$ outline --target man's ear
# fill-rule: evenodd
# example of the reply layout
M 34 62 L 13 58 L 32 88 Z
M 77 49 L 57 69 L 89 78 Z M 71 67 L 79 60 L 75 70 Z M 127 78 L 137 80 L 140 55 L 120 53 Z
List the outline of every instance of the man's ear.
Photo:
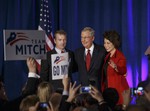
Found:
M 95 38 L 94 35 L 92 40 L 94 41 Z
M 56 45 L 56 41 L 54 37 L 54 42 Z

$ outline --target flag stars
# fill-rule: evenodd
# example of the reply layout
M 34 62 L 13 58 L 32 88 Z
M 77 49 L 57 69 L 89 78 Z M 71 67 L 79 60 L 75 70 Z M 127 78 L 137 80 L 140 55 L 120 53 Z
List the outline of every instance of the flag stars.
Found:
M 48 6 L 49 8 L 48 4 L 48 0 L 42 0 L 44 1 L 40 3 L 43 3 L 39 6 L 41 6 L 40 13 L 40 21 L 41 23 L 40 24 L 43 29 L 49 34 L 50 34 L 52 30 L 52 26 L 50 25 L 52 25 L 50 19 L 51 21 L 50 15 L 49 17 L 50 12 Z

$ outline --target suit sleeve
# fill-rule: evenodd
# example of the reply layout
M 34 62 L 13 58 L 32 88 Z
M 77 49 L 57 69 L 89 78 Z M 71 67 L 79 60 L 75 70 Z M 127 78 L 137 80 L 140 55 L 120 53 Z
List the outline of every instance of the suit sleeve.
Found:
M 75 62 L 74 53 L 73 52 L 69 52 L 69 69 L 68 76 L 70 77 L 71 81 L 72 82 L 73 82 L 72 75 L 72 73 L 76 72 L 76 66 Z
M 23 96 L 34 94 L 36 93 L 38 84 L 39 84 L 39 79 L 37 78 L 29 77 L 26 84 L 25 89 L 22 93 Z
M 40 76 L 42 81 L 48 81 L 49 79 L 49 72 L 50 68 L 49 70 L 50 66 L 50 65 L 48 61 L 50 60 L 48 58 L 49 56 L 47 52 L 47 59 L 45 60 L 41 60 L 41 69 Z
M 126 65 L 126 60 L 124 59 L 123 59 L 119 60 L 119 62 L 117 64 L 118 73 L 122 75 L 126 74 L 127 70 Z
M 69 111 L 70 107 L 71 107 L 71 103 L 67 102 L 66 101 L 68 97 L 69 96 L 63 95 L 62 96 L 62 97 L 59 108 L 59 111 Z

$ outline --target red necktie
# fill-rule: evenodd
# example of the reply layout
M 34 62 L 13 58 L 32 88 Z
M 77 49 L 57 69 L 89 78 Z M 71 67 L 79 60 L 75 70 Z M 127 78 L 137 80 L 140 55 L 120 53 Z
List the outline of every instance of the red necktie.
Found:
M 64 50 L 62 50 L 61 53 L 64 53 Z
M 88 72 L 90 68 L 91 58 L 90 50 L 88 50 L 86 57 L 86 66 Z

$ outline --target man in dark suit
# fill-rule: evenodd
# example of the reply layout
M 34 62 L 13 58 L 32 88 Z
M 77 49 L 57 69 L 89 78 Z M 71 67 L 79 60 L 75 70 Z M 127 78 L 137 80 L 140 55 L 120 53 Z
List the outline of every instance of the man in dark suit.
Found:
M 29 95 L 36 94 L 37 87 L 39 83 L 38 75 L 36 73 L 36 63 L 34 59 L 35 58 L 30 57 L 28 58 L 27 59 L 27 65 L 29 70 L 28 77 L 26 84 L 26 87 L 25 85 L 24 90 L 20 96 L 13 100 L 9 101 L 7 98 L 4 87 L 0 86 L 0 111 L 20 111 L 19 108 L 19 106 L 22 100 L 23 99 L 27 96 Z M 0 83 L 2 82 L 0 79 Z M 5 101 L 3 100 L 4 98 L 5 100 Z
M 79 75 L 79 81 L 82 85 L 83 86 L 88 86 L 90 84 L 96 86 L 100 91 L 101 81 L 100 83 L 101 71 L 104 59 L 106 52 L 104 48 L 104 47 L 98 45 L 94 43 L 94 30 L 90 27 L 85 27 L 81 32 L 81 40 L 83 47 L 80 48 L 75 51 L 75 60 L 77 64 Z M 90 56 L 90 57 L 88 56 L 89 54 Z M 91 59 L 86 59 L 89 58 Z
M 59 92 L 63 90 L 63 87 L 62 80 L 52 80 L 52 71 L 51 67 L 52 69 L 51 65 L 52 67 L 51 60 L 51 55 L 54 54 L 59 54 L 63 52 L 68 52 L 69 62 L 68 75 L 72 80 L 71 76 L 74 60 L 74 56 L 73 52 L 65 48 L 66 47 L 67 37 L 67 36 L 66 32 L 62 30 L 57 30 L 59 31 L 56 31 L 54 36 L 55 48 L 52 50 L 48 52 L 47 53 L 47 58 L 46 60 L 42 60 L 41 63 L 41 71 L 40 76 L 42 80 L 42 81 L 46 81 L 50 82 L 53 86 L 55 91 L 58 91 Z

